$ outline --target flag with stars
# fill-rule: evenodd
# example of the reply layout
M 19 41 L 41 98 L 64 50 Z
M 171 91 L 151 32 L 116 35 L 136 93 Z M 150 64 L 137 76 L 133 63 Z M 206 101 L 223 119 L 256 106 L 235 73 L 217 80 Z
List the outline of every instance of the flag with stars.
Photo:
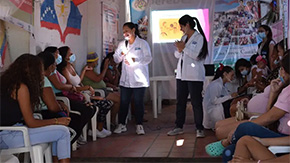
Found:
M 61 41 L 64 43 L 67 35 L 70 34 L 80 35 L 81 25 L 82 16 L 79 11 L 79 10 L 75 4 L 70 0 L 44 0 L 44 1 L 41 6 L 41 16 L 40 14 L 41 27 L 44 27 L 52 30 L 56 30 L 59 32 Z

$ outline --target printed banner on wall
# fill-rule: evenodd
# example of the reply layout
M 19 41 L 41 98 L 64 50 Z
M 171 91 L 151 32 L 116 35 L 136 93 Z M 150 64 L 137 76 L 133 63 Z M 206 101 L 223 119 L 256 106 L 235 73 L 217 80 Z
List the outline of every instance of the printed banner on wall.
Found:
M 215 6 L 215 10 L 213 32 L 213 61 L 216 66 L 221 62 L 226 65 L 231 65 L 233 66 L 238 59 L 243 58 L 249 59 L 252 55 L 257 53 L 257 46 L 260 41 L 257 35 L 257 27 L 256 23 L 259 19 L 259 5 L 258 0 L 245 0 L 241 1 L 233 0 L 217 0 Z
M 8 51 L 8 44 L 7 37 L 5 31 L 4 22 L 0 20 L 0 71 L 1 73 L 4 69 L 10 65 L 10 59 Z
M 5 1 L 0 1 L 0 19 L 1 19 L 15 25 L 20 27 L 29 32 L 33 32 L 33 1 L 31 0 L 9 0 Z
M 116 8 L 113 7 L 103 3 L 102 5 L 103 25 L 103 57 L 105 57 L 108 53 L 113 52 L 116 48 L 117 46 L 118 32 L 119 14 Z
M 140 33 L 140 35 L 143 39 L 147 40 L 148 26 L 148 16 L 146 14 L 146 9 L 148 5 L 148 0 L 130 0 L 130 9 L 131 21 L 136 24 L 138 24 L 138 28 Z
M 41 6 L 41 16 L 40 20 L 41 26 L 52 30 L 56 30 L 59 32 L 61 40 L 64 44 L 67 35 L 70 34 L 80 35 L 82 16 L 78 8 L 75 4 L 74 1 L 66 0 L 58 0 L 54 1 L 50 0 L 44 0 L 44 1 Z M 76 3 L 79 4 L 81 3 Z

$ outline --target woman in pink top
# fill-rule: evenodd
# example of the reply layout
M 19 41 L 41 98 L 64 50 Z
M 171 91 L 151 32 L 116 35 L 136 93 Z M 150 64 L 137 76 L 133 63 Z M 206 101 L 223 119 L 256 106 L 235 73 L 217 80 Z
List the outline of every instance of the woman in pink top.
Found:
M 230 132 L 229 136 L 225 139 L 221 141 L 212 143 L 206 146 L 206 150 L 208 154 L 217 156 L 223 154 L 223 161 L 226 162 L 231 160 L 234 153 L 236 142 L 241 138 L 246 135 L 259 137 L 260 138 L 270 138 L 281 137 L 285 136 L 290 135 L 289 121 L 290 117 L 290 84 L 289 86 L 290 80 L 290 50 L 285 52 L 285 55 L 281 61 L 281 67 L 279 71 L 279 78 L 271 81 L 271 92 L 269 97 L 269 101 L 273 101 L 274 105 L 270 110 L 250 122 L 246 122 L 239 125 L 235 131 Z M 278 132 L 274 132 L 264 127 L 269 125 L 279 120 Z M 274 99 L 277 99 L 276 103 Z

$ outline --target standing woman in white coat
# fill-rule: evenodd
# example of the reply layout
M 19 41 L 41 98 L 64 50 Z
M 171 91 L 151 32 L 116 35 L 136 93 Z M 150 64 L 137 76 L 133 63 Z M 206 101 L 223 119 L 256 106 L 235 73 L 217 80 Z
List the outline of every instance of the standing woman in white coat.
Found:
M 216 71 L 215 75 L 212 82 L 208 85 L 205 91 L 205 93 L 203 103 L 204 114 L 203 125 L 206 129 L 213 129 L 215 128 L 215 124 L 217 121 L 225 119 L 230 117 L 230 110 L 229 112 L 231 102 L 234 97 L 237 97 L 238 93 L 234 93 L 230 94 L 228 89 L 225 86 L 226 83 L 231 82 L 234 78 L 234 72 L 232 68 L 228 66 L 223 66 L 221 63 L 220 66 Z
M 177 99 L 175 128 L 167 133 L 170 136 L 181 134 L 183 134 L 183 126 L 185 122 L 186 112 L 186 105 L 189 92 L 190 94 L 192 107 L 194 112 L 194 120 L 196 125 L 197 133 L 197 137 L 204 137 L 204 128 L 202 124 L 203 120 L 202 97 L 201 93 L 203 88 L 203 83 L 205 79 L 205 74 L 204 61 L 208 53 L 207 42 L 203 31 L 197 18 L 187 15 L 183 15 L 179 20 L 181 30 L 184 34 L 180 41 L 176 41 L 175 45 L 177 49 L 174 53 L 175 57 L 179 59 L 177 67 L 176 84 L 177 82 L 177 93 L 176 95 Z M 196 25 L 198 30 L 194 30 Z
M 118 116 L 119 124 L 113 133 L 121 133 L 127 131 L 126 125 L 125 121 L 127 116 L 132 94 L 133 94 L 134 104 L 135 102 L 136 133 L 139 135 L 144 135 L 145 133 L 142 123 L 144 114 L 144 98 L 146 87 L 149 87 L 149 76 L 148 65 L 152 60 L 151 53 L 149 45 L 145 40 L 140 38 L 138 29 L 138 25 L 132 23 L 132 22 L 128 22 L 123 25 L 123 35 L 125 39 L 124 41 L 120 42 L 113 56 L 116 63 L 122 62 L 122 69 L 120 81 L 119 85 L 121 93 L 120 96 L 121 97 L 120 108 Z

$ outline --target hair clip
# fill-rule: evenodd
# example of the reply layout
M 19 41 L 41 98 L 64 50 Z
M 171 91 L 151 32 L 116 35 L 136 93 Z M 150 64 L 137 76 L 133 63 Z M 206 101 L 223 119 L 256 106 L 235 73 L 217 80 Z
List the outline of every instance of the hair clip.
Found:
M 223 70 L 224 66 L 222 63 L 219 63 L 220 66 L 219 69 L 221 72 Z

